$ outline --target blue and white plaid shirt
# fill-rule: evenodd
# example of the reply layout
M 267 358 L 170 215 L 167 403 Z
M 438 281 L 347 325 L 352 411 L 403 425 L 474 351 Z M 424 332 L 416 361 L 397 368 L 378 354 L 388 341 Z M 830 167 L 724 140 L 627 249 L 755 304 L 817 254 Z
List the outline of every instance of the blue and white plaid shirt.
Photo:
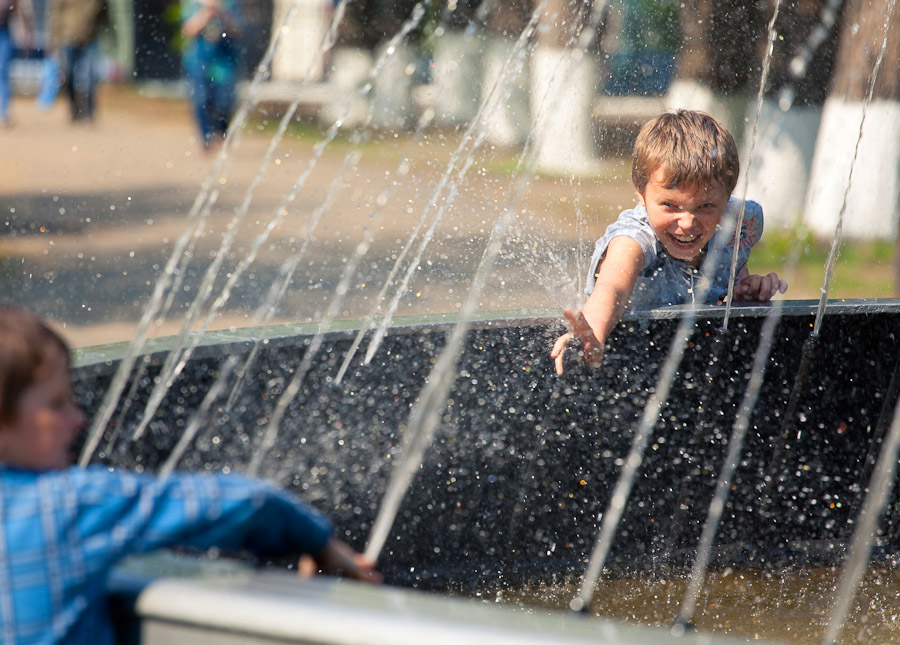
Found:
M 61 471 L 39 472 L 23 470 L 0 464 L 0 643 L 21 645 L 28 643 L 112 643 L 113 637 L 103 592 L 109 571 L 125 556 L 172 546 L 249 550 L 259 555 L 317 553 L 324 547 L 333 530 L 328 520 L 290 495 L 262 481 L 234 475 L 174 474 L 165 479 L 125 472 L 110 472 L 106 467 L 72 468 Z

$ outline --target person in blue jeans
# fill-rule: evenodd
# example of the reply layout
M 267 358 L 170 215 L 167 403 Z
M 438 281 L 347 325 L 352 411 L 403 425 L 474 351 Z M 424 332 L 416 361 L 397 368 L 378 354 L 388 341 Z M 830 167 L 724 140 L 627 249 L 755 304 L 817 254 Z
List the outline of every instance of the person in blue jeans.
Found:
M 98 80 L 99 48 L 98 38 L 102 30 L 111 27 L 106 0 L 51 0 L 48 9 L 48 49 L 58 55 L 65 81 L 65 88 L 70 104 L 70 114 L 73 121 L 93 121 L 95 110 L 95 96 Z
M 244 21 L 236 0 L 182 0 L 181 8 L 182 24 L 181 32 L 186 42 L 183 54 L 183 65 L 189 84 L 192 106 L 199 129 L 203 148 L 208 150 L 224 138 L 235 109 L 237 98 L 236 85 L 240 67 L 239 40 L 244 29 Z
M 298 569 L 336 571 L 355 579 L 378 583 L 381 578 L 368 560 L 332 535 L 332 525 L 326 518 L 291 495 L 262 480 L 235 475 L 177 473 L 164 477 L 113 470 L 106 466 L 70 467 L 72 446 L 86 419 L 71 397 L 69 350 L 62 338 L 37 317 L 19 308 L 0 307 L 0 644 L 57 643 L 103 645 L 113 643 L 113 629 L 104 596 L 106 579 L 116 563 L 126 556 L 172 546 L 248 551 L 264 557 L 302 554 Z
M 0 126 L 9 126 L 9 106 L 11 98 L 10 68 L 13 52 L 13 46 L 9 23 L 9 18 L 13 5 L 11 0 L 0 0 Z M 3 8 L 4 3 L 7 8 Z
M 6 126 L 10 125 L 9 110 L 12 93 L 10 78 L 10 68 L 14 51 L 14 44 L 10 24 L 14 13 L 21 18 L 23 26 L 23 34 L 28 41 L 32 38 L 32 25 L 31 16 L 28 10 L 27 0 L 0 0 L 0 126 Z M 18 43 L 27 49 L 31 47 L 31 42 Z

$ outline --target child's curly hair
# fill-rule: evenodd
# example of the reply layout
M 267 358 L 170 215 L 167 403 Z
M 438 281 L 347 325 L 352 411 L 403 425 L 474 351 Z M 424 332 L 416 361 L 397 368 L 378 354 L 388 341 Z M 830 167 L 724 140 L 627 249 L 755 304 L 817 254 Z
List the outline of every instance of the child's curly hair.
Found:
M 731 195 L 739 177 L 740 165 L 736 144 L 731 134 L 717 119 L 703 112 L 688 110 L 679 110 L 660 115 L 645 124 L 639 132 L 633 150 L 632 181 L 639 193 L 643 194 L 652 174 L 662 167 L 666 175 L 665 186 L 687 185 L 692 186 L 709 184 L 714 180 L 721 182 Z
M 67 343 L 38 317 L 30 312 L 17 308 L 0 305 L 0 424 L 14 421 L 22 394 L 31 386 L 42 379 L 52 364 L 54 356 L 53 349 L 62 350 L 65 360 L 69 361 L 69 349 Z

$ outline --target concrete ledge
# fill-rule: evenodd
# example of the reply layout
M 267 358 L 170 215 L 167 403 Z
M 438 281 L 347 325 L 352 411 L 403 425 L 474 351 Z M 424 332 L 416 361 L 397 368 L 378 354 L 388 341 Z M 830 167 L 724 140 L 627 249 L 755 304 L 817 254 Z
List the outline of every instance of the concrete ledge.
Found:
M 315 334 L 319 327 L 319 323 L 294 323 L 203 332 L 198 343 L 199 356 L 209 355 L 205 348 L 244 342 L 248 343 Z M 562 318 L 560 312 L 554 311 L 521 309 L 510 311 L 478 312 L 473 317 L 473 327 L 496 327 L 516 325 L 530 322 L 551 325 L 558 320 L 562 329 Z M 804 316 L 815 315 L 818 303 L 814 300 L 785 300 L 778 303 L 742 303 L 733 307 L 731 311 L 732 317 L 764 317 L 777 306 L 781 306 L 781 316 Z M 841 299 L 828 301 L 825 315 L 865 315 L 879 313 L 900 313 L 900 299 Z M 73 349 L 73 366 L 80 367 L 116 361 L 123 357 L 128 347 L 128 342 Z M 457 314 L 434 314 L 414 317 L 396 317 L 391 333 L 402 333 L 403 328 L 456 323 Z M 624 321 L 678 319 L 692 308 L 689 304 L 626 314 Z M 143 353 L 150 354 L 169 351 L 175 345 L 176 337 L 149 338 Z M 333 321 L 328 335 L 358 331 L 365 322 L 360 319 Z M 724 317 L 726 307 L 718 305 L 699 305 L 697 309 L 698 318 L 718 319 Z
M 761 317 L 768 315 L 771 311 L 780 307 L 782 316 L 816 316 L 818 305 L 818 300 L 783 300 L 772 302 L 760 303 L 750 302 L 740 303 L 732 307 L 731 316 L 736 318 Z M 825 312 L 826 316 L 859 315 L 900 312 L 900 299 L 876 299 L 834 299 L 827 302 Z M 626 320 L 649 319 L 664 319 L 679 318 L 692 309 L 692 305 L 677 305 L 634 313 L 626 315 Z M 699 305 L 696 307 L 698 318 L 724 318 L 726 310 L 725 305 Z
M 230 644 L 293 643 L 343 645 L 457 645 L 461 643 L 489 643 L 493 645 L 601 644 L 614 645 L 661 645 L 677 642 L 684 645 L 726 645 L 737 641 L 692 635 L 676 638 L 663 629 L 647 629 L 576 614 L 470 600 L 384 586 L 379 587 L 324 577 L 303 581 L 287 571 L 256 571 L 223 563 L 227 573 L 215 575 L 217 562 L 208 560 L 196 563 L 192 575 L 185 576 L 191 565 L 154 555 L 148 557 L 153 565 L 182 573 L 182 578 L 162 577 L 145 582 L 132 597 L 133 620 L 137 621 L 140 644 L 149 645 L 176 643 Z M 129 594 L 121 583 L 124 567 L 117 592 L 120 598 Z

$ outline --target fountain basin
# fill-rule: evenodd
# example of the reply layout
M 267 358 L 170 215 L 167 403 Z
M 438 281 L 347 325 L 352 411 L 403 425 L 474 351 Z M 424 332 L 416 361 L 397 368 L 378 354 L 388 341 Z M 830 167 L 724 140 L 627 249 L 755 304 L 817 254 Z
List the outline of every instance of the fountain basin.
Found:
M 625 318 L 609 341 L 603 367 L 594 372 L 574 363 L 563 377 L 555 376 L 548 350 L 562 327 L 557 316 L 476 321 L 464 343 L 455 382 L 435 442 L 404 500 L 379 562 L 388 582 L 403 586 L 463 592 L 543 581 L 576 580 L 582 573 L 623 460 L 684 308 L 667 308 Z M 883 431 L 897 399 L 898 300 L 830 302 L 790 429 L 783 418 L 815 317 L 815 301 L 786 301 L 731 494 L 714 545 L 713 566 L 839 563 L 850 538 Z M 339 330 L 328 333 L 299 396 L 290 405 L 263 471 L 333 517 L 343 538 L 361 550 L 378 508 L 410 410 L 439 353 L 452 321 L 405 325 L 392 330 L 370 366 L 354 368 L 339 386 L 332 381 L 354 334 Z M 773 305 L 735 307 L 727 333 L 721 334 L 723 307 L 702 309 L 671 394 L 659 417 L 607 563 L 607 574 L 690 567 L 765 318 Z M 195 470 L 241 469 L 251 458 L 280 395 L 309 344 L 313 331 L 298 326 L 207 335 L 139 442 L 119 441 L 96 456 L 99 461 L 152 471 L 166 458 L 214 379 L 224 355 L 246 354 L 259 342 L 259 351 L 230 407 L 221 402 L 179 467 Z M 76 394 L 90 413 L 95 411 L 122 347 L 87 350 L 76 356 Z M 897 542 L 900 512 L 894 495 L 875 550 Z M 165 354 L 162 348 L 148 356 L 148 372 L 130 409 L 139 411 Z M 126 438 L 138 415 L 118 412 L 101 446 L 115 433 Z

